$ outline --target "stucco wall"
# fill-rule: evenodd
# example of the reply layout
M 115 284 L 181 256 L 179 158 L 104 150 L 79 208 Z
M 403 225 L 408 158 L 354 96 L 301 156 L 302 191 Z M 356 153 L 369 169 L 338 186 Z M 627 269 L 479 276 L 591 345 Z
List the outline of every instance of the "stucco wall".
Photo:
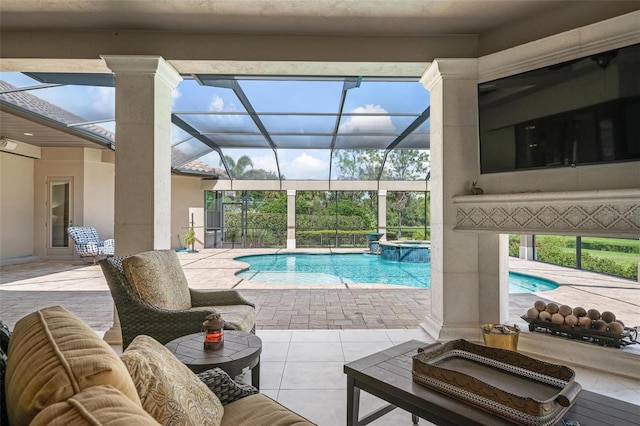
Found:
M 0 260 L 34 255 L 34 231 L 33 227 L 34 221 L 34 159 L 22 156 L 1 152 L 0 153 Z
M 201 179 L 196 177 L 178 176 L 173 175 L 171 181 L 172 188 L 171 211 L 171 247 L 176 248 L 180 247 L 180 242 L 186 231 L 190 221 L 189 212 L 189 208 L 198 208 L 202 209 L 204 206 L 204 191 L 201 187 Z M 196 249 L 202 248 L 202 244 L 196 243 L 195 246 Z M 195 222 L 202 223 L 202 219 L 194 218 Z
M 37 255 L 43 258 L 53 255 L 70 257 L 72 253 L 72 247 L 67 250 L 60 249 L 56 250 L 49 248 L 49 242 L 47 236 L 48 209 L 46 204 L 48 188 L 47 183 L 49 178 L 72 178 L 72 210 L 73 224 L 83 224 L 83 218 L 82 206 L 83 202 L 83 176 L 82 149 L 70 148 L 42 148 L 42 158 L 35 162 L 34 186 L 35 190 L 35 198 L 34 213 L 35 251 Z
M 101 239 L 113 238 L 114 234 L 114 214 L 115 168 L 113 162 L 107 163 L 103 162 L 101 150 L 85 149 L 84 176 L 84 186 L 86 190 L 84 196 L 84 224 L 95 227 Z
M 68 249 L 53 249 L 48 247 L 47 232 L 45 224 L 48 219 L 48 212 L 46 203 L 48 190 L 47 183 L 49 179 L 57 179 L 70 178 L 72 182 L 72 202 L 73 224 L 77 226 L 95 226 L 102 238 L 111 238 L 113 234 L 114 212 L 113 207 L 114 201 L 114 164 L 102 162 L 102 150 L 86 148 L 42 148 L 42 157 L 35 162 L 34 177 L 34 227 L 35 253 L 41 257 L 57 257 L 70 258 L 74 256 L 72 244 Z

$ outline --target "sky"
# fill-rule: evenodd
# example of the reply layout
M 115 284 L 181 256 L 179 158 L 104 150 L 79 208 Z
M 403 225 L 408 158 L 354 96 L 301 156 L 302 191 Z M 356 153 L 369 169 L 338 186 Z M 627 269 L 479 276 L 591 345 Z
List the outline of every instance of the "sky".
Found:
M 265 127 L 279 147 L 277 154 L 281 171 L 287 179 L 329 179 L 331 134 L 334 130 L 344 82 L 337 80 L 312 81 L 308 80 L 239 79 L 238 83 L 256 111 Z M 219 142 L 221 146 L 229 145 L 233 148 L 223 148 L 223 152 L 236 160 L 243 155 L 250 155 L 254 168 L 277 172 L 275 155 L 232 89 L 227 88 L 203 86 L 193 79 L 184 79 L 172 93 L 172 111 L 200 132 Z M 348 90 L 338 131 L 339 135 L 337 148 L 355 146 L 358 140 L 379 140 L 381 148 L 385 147 L 399 135 L 429 104 L 429 92 L 417 81 L 370 81 L 363 79 L 359 85 Z M 31 90 L 32 94 L 82 118 L 81 123 L 95 121 L 108 130 L 115 131 L 115 87 L 67 85 Z M 181 142 L 178 148 L 188 154 L 199 154 L 211 151 L 174 125 L 171 136 L 172 144 Z M 41 83 L 20 73 L 0 73 L 0 79 L 18 87 L 36 86 Z M 200 159 L 214 167 L 220 167 L 220 156 L 215 152 Z M 255 144 L 263 148 L 252 149 L 247 147 L 248 143 Z M 288 113 L 284 117 L 273 113 Z M 396 116 L 392 114 L 409 114 L 404 116 Z

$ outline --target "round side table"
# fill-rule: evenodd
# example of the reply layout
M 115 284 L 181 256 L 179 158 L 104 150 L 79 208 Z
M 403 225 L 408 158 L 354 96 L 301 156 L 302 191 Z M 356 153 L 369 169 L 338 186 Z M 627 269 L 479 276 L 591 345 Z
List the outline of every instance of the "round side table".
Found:
M 217 350 L 205 350 L 203 333 L 195 333 L 172 340 L 165 345 L 175 356 L 195 373 L 199 373 L 218 366 L 233 378 L 242 373 L 244 368 L 249 367 L 251 371 L 252 385 L 259 390 L 260 364 L 260 356 L 262 348 L 261 339 L 252 333 L 224 330 L 224 346 Z

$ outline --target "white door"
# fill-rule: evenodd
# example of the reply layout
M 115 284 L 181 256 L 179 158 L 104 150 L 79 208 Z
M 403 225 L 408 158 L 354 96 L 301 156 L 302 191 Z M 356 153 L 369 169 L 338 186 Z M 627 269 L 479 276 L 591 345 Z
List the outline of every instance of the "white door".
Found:
M 47 179 L 47 210 L 48 216 L 46 229 L 47 235 L 47 256 L 62 256 L 73 255 L 73 240 L 68 236 L 67 227 L 73 225 L 73 177 L 52 177 Z

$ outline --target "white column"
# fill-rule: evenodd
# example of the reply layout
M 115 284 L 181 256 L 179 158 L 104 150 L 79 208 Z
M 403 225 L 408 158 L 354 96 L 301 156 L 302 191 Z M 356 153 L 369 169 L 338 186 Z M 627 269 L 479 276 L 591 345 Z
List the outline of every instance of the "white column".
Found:
M 508 322 L 509 317 L 509 294 L 508 273 L 509 269 L 508 234 L 478 234 L 478 243 L 479 287 L 479 324 L 491 323 L 495 324 Z
M 494 297 L 500 294 L 502 264 L 499 237 L 454 231 L 456 220 L 456 209 L 452 201 L 453 196 L 466 194 L 471 181 L 479 181 L 479 163 L 477 89 L 477 59 L 436 59 L 426 72 L 421 81 L 430 92 L 431 104 L 431 269 L 431 311 L 420 325 L 433 337 L 440 340 L 463 338 L 473 341 L 481 340 L 480 323 L 494 319 L 498 322 L 501 318 L 500 300 Z
M 378 232 L 384 234 L 381 238 L 382 240 L 386 240 L 386 214 L 387 194 L 387 190 L 378 190 Z
M 116 90 L 115 210 L 115 255 L 126 255 L 154 249 L 166 249 L 171 247 L 171 177 L 170 173 L 171 159 L 170 142 L 171 120 L 171 92 L 182 79 L 178 72 L 159 56 L 117 56 L 106 55 L 102 57 L 115 76 Z M 111 344 L 122 344 L 120 322 L 114 306 L 114 325 L 105 333 L 104 340 Z
M 519 258 L 526 260 L 534 260 L 534 240 L 533 235 L 529 234 L 521 234 L 520 237 Z
M 296 249 L 296 236 L 295 238 L 296 230 L 296 190 L 287 190 L 287 249 Z
M 178 72 L 160 56 L 117 56 L 105 55 L 101 57 L 115 74 L 116 90 L 115 207 L 115 225 L 116 255 L 125 255 L 155 249 L 167 249 L 171 247 L 171 177 L 170 173 L 171 159 L 170 141 L 171 123 L 171 92 L 182 79 Z

